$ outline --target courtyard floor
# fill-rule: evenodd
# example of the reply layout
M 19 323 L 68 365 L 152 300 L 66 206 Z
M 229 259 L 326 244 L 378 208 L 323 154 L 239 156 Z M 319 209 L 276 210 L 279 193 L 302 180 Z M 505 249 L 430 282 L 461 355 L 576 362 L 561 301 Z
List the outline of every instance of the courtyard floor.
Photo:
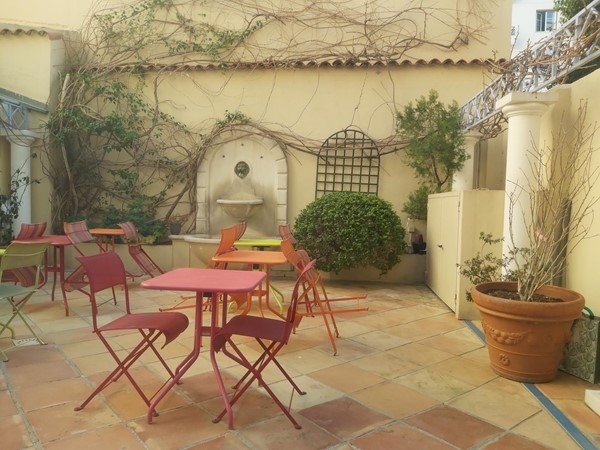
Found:
M 369 311 L 336 315 L 340 336 L 337 340 L 338 354 L 334 356 L 321 317 L 304 318 L 279 359 L 307 395 L 295 395 L 277 370 L 268 370 L 266 379 L 303 428 L 297 431 L 260 388 L 250 392 L 234 407 L 235 430 L 228 430 L 225 421 L 215 424 L 211 419 L 223 408 L 206 351 L 172 392 L 158 405 L 160 414 L 150 426 L 145 419 L 146 407 L 125 378 L 114 383 L 79 412 L 73 411 L 115 364 L 91 329 L 89 300 L 81 294 L 70 294 L 71 315 L 65 318 L 62 303 L 49 301 L 50 282 L 34 297 L 24 310 L 48 345 L 21 346 L 8 351 L 10 362 L 0 364 L 0 432 L 3 449 L 274 449 L 555 449 L 600 448 L 600 418 L 583 403 L 585 389 L 600 389 L 600 384 L 593 385 L 561 372 L 554 382 L 536 385 L 521 384 L 498 377 L 489 367 L 486 348 L 478 333 L 478 322 L 459 321 L 426 286 L 329 282 L 330 297 L 355 293 L 369 293 L 362 303 Z M 178 293 L 141 290 L 138 279 L 130 284 L 132 306 L 135 311 L 156 311 L 159 306 L 172 305 L 181 297 Z M 162 384 L 165 375 L 152 356 L 146 354 L 132 371 L 148 392 Z M 193 326 L 163 350 L 172 366 L 182 359 L 192 348 Z M 240 375 L 240 370 L 221 354 L 218 359 L 226 374 L 226 385 Z M 123 313 L 123 304 L 107 303 L 100 308 L 106 319 Z M 113 337 L 114 344 L 128 350 L 135 341 L 129 333 Z M 278 278 L 272 282 L 289 298 L 293 281 Z M 17 322 L 17 338 L 28 338 L 27 330 Z M 0 346 L 7 349 L 13 342 L 2 336 Z M 241 345 L 251 352 L 256 346 L 247 341 Z M 0 318 L 9 311 L 2 304 Z M 193 319 L 193 309 L 182 310 Z

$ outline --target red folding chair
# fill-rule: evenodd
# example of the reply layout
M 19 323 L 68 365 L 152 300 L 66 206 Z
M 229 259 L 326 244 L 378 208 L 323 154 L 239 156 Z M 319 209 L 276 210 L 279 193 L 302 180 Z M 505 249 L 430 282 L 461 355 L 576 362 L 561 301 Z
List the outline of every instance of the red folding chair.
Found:
M 297 429 L 302 428 L 269 387 L 262 376 L 262 372 L 271 362 L 275 364 L 297 393 L 301 395 L 306 394 L 296 384 L 277 360 L 276 355 L 288 342 L 291 334 L 295 327 L 297 308 L 300 296 L 299 291 L 305 281 L 306 274 L 315 266 L 312 260 L 301 273 L 295 285 L 287 312 L 285 321 L 259 316 L 239 315 L 232 318 L 216 333 L 211 342 L 212 351 L 222 353 L 242 366 L 247 370 L 243 377 L 234 385 L 235 392 L 229 402 L 232 407 L 247 390 L 256 379 L 259 386 L 265 390 Z M 254 338 L 264 352 L 252 363 L 232 340 L 236 336 L 241 336 Z M 226 408 L 212 421 L 216 423 L 221 420 L 227 412 Z M 233 427 L 232 421 L 229 425 Z
M 99 253 L 103 252 L 104 250 L 100 242 L 90 233 L 85 220 L 71 223 L 65 222 L 64 227 L 65 234 L 71 242 L 74 249 L 80 256 L 86 256 L 78 244 L 87 243 L 92 243 L 96 244 Z M 83 267 L 80 265 L 71 273 L 65 279 L 62 287 L 63 299 L 65 307 L 65 314 L 69 316 L 69 309 L 67 299 L 66 292 L 71 292 L 77 290 L 89 296 L 91 295 L 85 289 L 88 284 L 88 278 Z M 116 296 L 113 297 L 116 305 Z
M 307 285 L 306 294 L 299 303 L 305 306 L 306 311 L 298 314 L 297 326 L 302 318 L 302 317 L 307 316 L 313 317 L 318 315 L 322 316 L 334 351 L 334 355 L 337 354 L 337 348 L 335 342 L 335 337 L 339 337 L 339 333 L 335 319 L 334 314 L 367 311 L 368 307 L 344 308 L 332 309 L 332 302 L 355 300 L 359 301 L 365 299 L 366 295 L 347 297 L 329 298 L 324 283 L 320 274 L 314 267 L 305 274 L 304 281 Z M 282 241 L 281 246 L 281 250 L 285 255 L 287 259 L 294 267 L 298 273 L 303 273 L 308 263 L 309 259 L 307 252 L 303 249 L 296 250 L 290 238 Z M 332 332 L 329 322 L 331 319 Z
M 15 240 L 22 240 L 41 237 L 45 231 L 47 225 L 46 221 L 41 223 L 27 224 L 21 224 L 20 230 Z
M 128 250 L 130 255 L 147 276 L 154 277 L 163 273 L 164 272 L 143 249 L 138 232 L 133 222 L 129 221 L 124 223 L 118 223 L 119 227 L 123 230 L 125 239 L 128 246 Z
M 189 320 L 184 314 L 175 312 L 167 313 L 156 312 L 142 313 L 132 313 L 130 308 L 129 293 L 126 278 L 126 272 L 122 260 L 113 250 L 104 253 L 88 256 L 82 256 L 76 257 L 87 274 L 89 282 L 90 298 L 92 305 L 92 320 L 93 330 L 116 362 L 117 366 L 97 387 L 81 405 L 75 408 L 76 412 L 83 409 L 92 399 L 112 382 L 116 382 L 124 374 L 145 403 L 149 407 L 152 398 L 158 393 L 159 389 L 149 399 L 129 372 L 130 367 L 149 349 L 155 354 L 172 379 L 174 374 L 154 345 L 160 336 L 165 336 L 165 346 L 179 336 L 188 326 Z M 121 286 L 125 301 L 126 314 L 103 325 L 99 325 L 97 293 L 110 288 L 114 291 L 116 286 Z M 111 346 L 105 334 L 117 331 L 136 330 L 141 334 L 141 340 L 123 359 L 119 358 Z

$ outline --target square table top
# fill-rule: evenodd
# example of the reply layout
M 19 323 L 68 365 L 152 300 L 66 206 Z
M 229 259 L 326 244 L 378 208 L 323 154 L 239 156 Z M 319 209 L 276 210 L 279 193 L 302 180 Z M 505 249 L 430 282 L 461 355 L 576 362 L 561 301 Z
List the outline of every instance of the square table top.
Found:
M 244 293 L 252 290 L 258 286 L 266 275 L 264 272 L 256 271 L 228 270 L 193 268 L 178 268 L 141 282 L 141 286 L 148 289 L 202 292 L 237 293 Z
M 287 259 L 283 252 L 279 251 L 242 250 L 234 250 L 236 251 L 227 252 L 217 256 L 212 256 L 212 261 L 216 262 L 227 263 L 257 264 L 262 265 L 274 265 L 285 264 L 287 263 Z

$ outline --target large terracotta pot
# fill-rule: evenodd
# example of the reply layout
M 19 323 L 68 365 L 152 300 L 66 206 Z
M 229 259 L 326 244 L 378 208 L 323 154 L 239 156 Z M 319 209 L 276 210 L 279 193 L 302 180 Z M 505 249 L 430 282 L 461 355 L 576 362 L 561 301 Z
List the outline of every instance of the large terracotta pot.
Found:
M 545 286 L 538 291 L 546 296 L 560 298 L 562 302 L 550 303 L 526 302 L 495 297 L 486 294 L 489 290 L 499 289 L 516 291 L 516 283 L 508 282 L 493 282 L 479 284 L 470 290 L 476 306 L 480 312 L 482 326 L 485 333 L 490 360 L 493 370 L 501 376 L 515 381 L 536 383 L 547 382 L 554 379 L 562 358 L 565 344 L 570 340 L 573 321 L 579 317 L 585 303 L 582 295 L 571 290 L 555 286 Z

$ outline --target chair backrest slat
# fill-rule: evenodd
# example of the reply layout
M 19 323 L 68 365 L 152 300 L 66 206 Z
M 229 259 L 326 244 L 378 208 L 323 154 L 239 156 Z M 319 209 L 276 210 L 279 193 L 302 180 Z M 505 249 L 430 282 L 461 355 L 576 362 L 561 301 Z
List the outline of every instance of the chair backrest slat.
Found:
M 0 280 L 2 279 L 6 271 L 11 271 L 20 284 L 25 287 L 33 286 L 37 288 L 39 284 L 40 274 L 44 256 L 49 246 L 48 242 L 25 243 L 19 242 L 12 242 L 6 249 L 0 260 Z

